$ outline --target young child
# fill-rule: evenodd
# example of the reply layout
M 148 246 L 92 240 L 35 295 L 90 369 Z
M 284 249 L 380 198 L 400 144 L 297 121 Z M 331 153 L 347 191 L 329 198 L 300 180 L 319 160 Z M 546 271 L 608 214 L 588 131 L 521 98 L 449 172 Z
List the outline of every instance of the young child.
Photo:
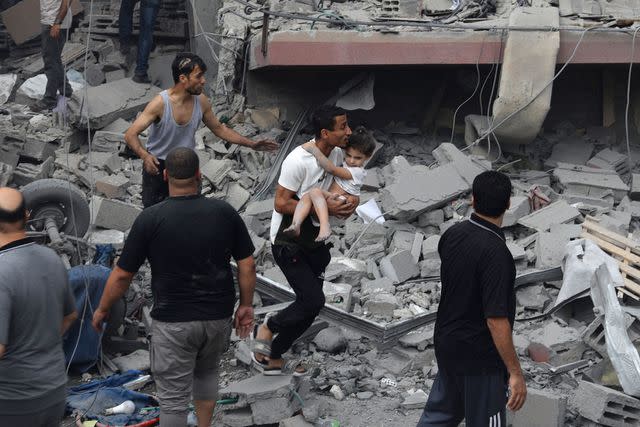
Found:
M 323 190 L 317 187 L 313 188 L 303 195 L 296 207 L 291 226 L 282 231 L 288 235 L 299 236 L 301 224 L 309 214 L 313 205 L 320 225 L 320 229 L 316 241 L 325 241 L 331 234 L 326 198 L 346 200 L 345 195 L 360 196 L 360 188 L 366 175 L 363 165 L 371 156 L 375 148 L 375 142 L 371 134 L 364 127 L 358 126 L 350 137 L 344 152 L 344 159 L 345 167 L 337 167 L 316 147 L 315 142 L 310 141 L 304 144 L 303 148 L 314 155 L 321 167 L 328 173 L 335 177 L 328 191 Z

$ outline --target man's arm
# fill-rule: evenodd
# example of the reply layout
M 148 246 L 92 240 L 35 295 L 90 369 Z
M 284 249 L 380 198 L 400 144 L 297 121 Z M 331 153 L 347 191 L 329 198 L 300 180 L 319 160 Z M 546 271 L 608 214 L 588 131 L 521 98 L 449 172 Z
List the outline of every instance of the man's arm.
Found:
M 235 314 L 234 325 L 236 329 L 237 335 L 241 338 L 247 337 L 253 324 L 254 314 L 252 305 L 256 279 L 256 273 L 255 262 L 253 256 L 248 257 L 237 261 L 238 271 L 238 280 L 240 296 L 240 302 Z
M 335 198 L 330 198 L 326 199 L 329 215 L 341 218 L 347 218 L 353 214 L 359 203 L 359 196 L 345 195 L 346 201 Z M 274 205 L 274 209 L 278 212 L 284 215 L 293 215 L 298 202 L 295 198 L 296 194 L 297 193 L 278 184 L 276 190 Z
M 95 330 L 102 333 L 102 324 L 106 319 L 113 304 L 124 296 L 130 285 L 135 274 L 124 270 L 120 267 L 116 266 L 111 273 L 108 279 L 98 307 L 94 313 L 92 324 Z
M 69 6 L 69 0 L 61 0 L 60 8 L 52 25 L 50 31 L 50 36 L 55 39 L 59 37 L 60 27 L 61 29 L 61 24 L 66 16 Z
M 303 144 L 303 148 L 314 156 L 318 162 L 319 165 L 327 172 L 333 176 L 348 180 L 351 180 L 353 177 L 351 173 L 348 169 L 334 165 L 323 153 L 319 150 L 314 142 L 308 142 Z
M 207 97 L 201 94 L 200 98 L 203 111 L 203 123 L 217 136 L 222 139 L 231 143 L 251 148 L 257 151 L 273 151 L 279 148 L 279 144 L 272 140 L 264 140 L 254 141 L 241 135 L 235 131 L 222 124 L 213 113 L 211 104 Z
M 510 394 L 507 406 L 510 410 L 517 411 L 522 407 L 526 399 L 527 390 L 525 382 L 513 343 L 511 325 L 506 317 L 488 317 L 487 324 L 489 329 L 494 343 L 509 373 L 509 388 Z
M 64 335 L 71 325 L 77 320 L 78 316 L 77 312 L 73 310 L 73 312 L 63 317 L 61 328 L 61 335 Z
M 127 145 L 137 156 L 143 160 L 143 164 L 146 171 L 151 174 L 157 174 L 159 171 L 157 167 L 159 164 L 158 159 L 146 150 L 138 136 L 149 127 L 152 123 L 161 118 L 164 106 L 162 98 L 159 94 L 149 103 L 125 133 L 124 138 Z

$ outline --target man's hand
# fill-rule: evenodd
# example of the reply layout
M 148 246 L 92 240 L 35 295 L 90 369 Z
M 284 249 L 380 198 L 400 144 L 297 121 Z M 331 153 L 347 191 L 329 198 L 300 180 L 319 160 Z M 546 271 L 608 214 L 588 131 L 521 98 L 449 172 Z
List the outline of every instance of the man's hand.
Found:
M 107 320 L 108 316 L 109 313 L 103 309 L 102 310 L 99 306 L 95 311 L 93 316 L 92 323 L 93 328 L 99 333 L 103 333 L 103 323 Z
M 277 150 L 280 146 L 281 145 L 272 140 L 260 140 L 258 141 L 253 141 L 251 148 L 257 151 L 273 151 Z
M 50 29 L 50 36 L 55 39 L 56 39 L 59 37 L 60 31 L 60 24 L 53 24 Z
M 144 170 L 148 173 L 153 175 L 157 175 L 159 172 L 159 162 L 157 158 L 153 155 L 149 153 L 143 158 L 143 164 Z
M 329 215 L 332 216 L 343 219 L 345 219 L 352 215 L 357 207 L 360 199 L 356 196 L 348 196 L 345 200 L 338 198 L 330 198 L 326 199 Z
M 236 335 L 241 338 L 244 338 L 248 336 L 250 332 L 254 322 L 254 314 L 253 307 L 240 305 L 237 309 L 235 314 L 234 321 L 234 326 L 236 330 Z
M 522 408 L 524 404 L 526 399 L 527 391 L 525 381 L 523 376 L 521 372 L 517 374 L 510 374 L 509 381 L 509 398 L 507 404 L 508 408 L 513 411 L 517 411 Z

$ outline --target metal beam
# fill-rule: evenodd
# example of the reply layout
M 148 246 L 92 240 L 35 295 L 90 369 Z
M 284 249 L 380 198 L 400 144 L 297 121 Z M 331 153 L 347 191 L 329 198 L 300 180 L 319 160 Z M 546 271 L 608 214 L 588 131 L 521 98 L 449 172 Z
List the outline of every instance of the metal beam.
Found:
M 364 32 L 340 30 L 317 30 L 313 31 L 280 31 L 269 34 L 267 55 L 262 55 L 262 36 L 252 39 L 250 49 L 250 69 L 277 67 L 311 67 L 412 65 L 489 64 L 500 62 L 503 41 L 500 31 L 440 31 L 404 32 L 397 34 L 384 34 L 377 32 Z M 586 33 L 571 63 L 582 64 L 601 64 L 630 63 L 632 33 L 590 31 Z M 582 33 L 576 31 L 560 30 L 560 46 L 557 63 L 562 64 L 568 60 Z M 640 62 L 640 49 L 636 49 L 633 62 Z

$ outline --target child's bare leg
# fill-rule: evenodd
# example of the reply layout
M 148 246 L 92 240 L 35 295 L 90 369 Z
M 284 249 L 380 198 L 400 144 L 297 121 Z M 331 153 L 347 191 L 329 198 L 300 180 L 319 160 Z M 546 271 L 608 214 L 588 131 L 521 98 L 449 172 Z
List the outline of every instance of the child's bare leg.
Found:
M 314 188 L 308 193 L 312 201 L 320 226 L 319 234 L 315 240 L 319 242 L 326 240 L 331 234 L 331 229 L 329 221 L 328 207 L 325 198 L 329 193 L 318 188 Z
M 308 192 L 300 199 L 295 209 L 291 225 L 283 231 L 284 234 L 291 237 L 298 237 L 300 234 L 300 227 L 303 222 L 308 216 L 311 210 L 312 203 L 311 198 Z

